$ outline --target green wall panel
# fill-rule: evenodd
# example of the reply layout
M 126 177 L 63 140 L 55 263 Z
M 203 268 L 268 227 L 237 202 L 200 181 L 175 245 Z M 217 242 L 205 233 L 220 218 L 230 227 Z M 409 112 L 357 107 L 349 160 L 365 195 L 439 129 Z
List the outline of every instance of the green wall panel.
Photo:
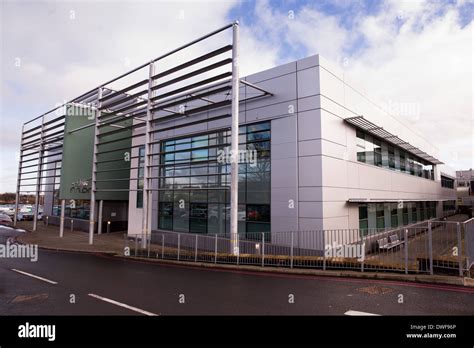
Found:
M 65 131 L 61 174 L 60 199 L 90 199 L 93 154 L 94 132 L 94 127 L 89 127 L 69 134 L 69 131 L 96 122 L 81 109 L 74 107 L 68 107 L 65 124 Z M 127 159 L 130 149 L 116 151 L 98 155 L 99 162 L 116 159 L 122 160 L 98 164 L 98 171 L 114 169 L 114 171 L 102 173 L 97 173 L 97 189 L 129 189 L 130 163 Z M 95 195 L 97 200 L 128 200 L 128 191 L 114 192 L 99 192 Z M 131 138 L 99 146 L 99 152 L 131 147 Z M 122 132 L 102 137 L 101 142 L 119 139 L 131 135 L 131 129 Z M 101 127 L 101 133 L 117 130 L 117 127 Z M 125 120 L 115 123 L 120 126 L 126 126 L 131 124 L 131 120 Z M 109 182 L 100 182 L 107 179 L 113 179 Z M 129 179 L 120 182 L 116 179 Z

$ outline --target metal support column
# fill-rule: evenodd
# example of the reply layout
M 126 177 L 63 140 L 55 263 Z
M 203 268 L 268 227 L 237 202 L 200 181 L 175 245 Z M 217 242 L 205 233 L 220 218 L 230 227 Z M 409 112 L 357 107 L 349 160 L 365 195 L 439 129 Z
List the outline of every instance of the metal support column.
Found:
M 99 203 L 98 221 L 98 233 L 99 235 L 102 234 L 103 210 L 103 200 L 100 200 Z
M 150 61 L 149 66 L 148 95 L 146 124 L 145 138 L 143 182 L 143 197 L 142 220 L 142 232 L 146 237 L 149 232 L 151 224 L 149 220 L 150 214 L 149 210 L 150 208 L 150 198 L 151 190 L 150 179 L 151 175 L 150 170 L 151 163 L 150 162 L 152 152 L 150 143 L 152 142 L 151 127 L 151 123 L 153 115 L 151 111 L 152 105 L 151 99 L 154 94 L 152 89 L 153 85 L 154 63 Z M 146 238 L 142 238 L 142 248 L 146 247 Z
M 94 145 L 92 169 L 91 188 L 90 212 L 89 229 L 89 244 L 92 245 L 93 243 L 95 224 L 95 217 L 96 195 L 96 179 L 97 165 L 98 155 L 97 157 L 99 138 L 99 120 L 101 112 L 100 109 L 101 104 L 100 100 L 102 97 L 102 89 L 100 86 L 98 89 L 98 104 L 96 113 L 95 118 L 95 126 Z
M 231 152 L 232 156 L 231 165 L 231 193 L 230 230 L 231 252 L 235 255 L 239 254 L 237 238 L 238 238 L 238 154 L 239 132 L 239 52 L 238 48 L 239 44 L 239 22 L 235 21 L 233 25 L 232 58 L 232 96 L 231 113 L 232 117 L 231 134 Z
M 18 170 L 17 185 L 16 190 L 15 206 L 14 219 L 14 227 L 18 226 L 17 225 L 17 220 L 19 204 L 20 197 L 21 179 L 22 156 L 23 152 L 22 148 L 23 146 L 23 139 L 24 125 L 22 125 L 20 145 L 19 161 Z
M 37 224 L 39 209 L 39 202 L 41 186 L 41 172 L 43 161 L 43 155 L 44 147 L 43 143 L 44 131 L 44 115 L 41 119 L 40 144 L 39 142 L 38 160 L 37 177 L 35 192 L 35 203 L 34 208 L 33 227 L 33 231 L 37 231 Z
M 60 238 L 62 238 L 64 234 L 64 230 L 65 214 L 65 201 L 63 198 L 61 201 L 61 208 L 60 225 Z
M 293 268 L 294 256 L 294 233 L 293 231 L 289 233 L 291 233 L 291 246 L 290 263 L 290 268 Z
M 408 229 L 405 229 L 404 236 L 404 243 L 403 245 L 404 249 L 405 267 L 405 274 L 408 274 Z
M 431 222 L 428 222 L 428 235 L 429 261 L 430 274 L 433 275 L 434 271 L 433 268 L 433 257 L 432 238 L 432 226 Z
M 463 259 L 462 254 L 463 256 L 462 249 L 462 243 L 461 226 L 459 222 L 457 222 L 456 226 L 457 230 L 457 234 L 458 250 L 458 258 L 459 272 L 459 276 L 462 276 L 463 274 Z

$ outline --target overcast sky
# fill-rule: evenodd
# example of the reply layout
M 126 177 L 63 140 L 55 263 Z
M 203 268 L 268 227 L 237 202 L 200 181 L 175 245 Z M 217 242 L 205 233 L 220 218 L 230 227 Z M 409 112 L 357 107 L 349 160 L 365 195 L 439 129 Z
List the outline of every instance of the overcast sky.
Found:
M 0 181 L 0 192 L 14 191 L 18 167 L 17 162 L 21 124 L 62 102 L 73 98 L 126 71 L 236 19 L 241 22 L 241 74 L 245 75 L 318 53 L 341 67 L 365 94 L 422 133 L 440 149 L 440 159 L 455 169 L 474 168 L 473 68 L 473 1 L 348 1 L 344 0 L 282 1 L 80 1 L 1 1 L 1 28 Z M 417 114 L 398 112 L 396 105 L 416 105 Z

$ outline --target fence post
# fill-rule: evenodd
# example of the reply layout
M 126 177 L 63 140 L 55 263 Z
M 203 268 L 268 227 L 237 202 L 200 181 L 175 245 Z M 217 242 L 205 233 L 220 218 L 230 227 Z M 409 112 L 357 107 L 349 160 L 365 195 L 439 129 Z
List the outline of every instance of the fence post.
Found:
M 263 231 L 262 233 L 262 262 L 261 260 L 262 264 L 261 266 L 264 267 L 265 257 L 265 236 Z
M 217 261 L 217 245 L 218 243 L 217 234 L 215 234 L 215 243 L 214 258 L 214 262 L 216 265 Z
M 404 249 L 405 265 L 405 274 L 408 274 L 408 229 L 405 229 L 404 234 L 404 245 L 405 251 Z
M 162 249 L 161 251 L 162 255 L 162 259 L 164 259 L 164 241 L 165 237 L 163 233 L 162 236 Z
M 150 252 L 151 238 L 151 234 L 149 235 L 147 235 L 147 240 L 148 238 L 147 245 L 147 257 L 150 258 Z
M 198 240 L 198 234 L 196 234 L 195 237 L 195 262 L 197 262 L 197 256 Z
M 325 239 L 326 241 L 325 235 L 325 231 L 323 230 L 319 230 L 322 236 L 322 243 L 323 261 L 323 271 L 327 270 L 326 269 L 326 250 Z
M 177 246 L 178 250 L 177 251 L 177 258 L 178 262 L 180 259 L 180 233 L 178 233 L 178 237 Z
M 474 238 L 472 237 L 473 229 L 467 227 L 470 227 L 470 222 L 468 223 L 464 222 L 463 224 L 464 232 L 465 247 L 466 257 L 466 263 L 467 277 L 471 278 L 470 266 L 472 257 L 470 244 L 471 246 L 471 239 L 474 243 Z
M 237 247 L 237 265 L 241 264 L 240 263 L 240 240 L 238 232 L 236 237 Z
M 432 275 L 434 274 L 433 265 L 433 258 L 432 239 L 432 227 L 431 222 L 432 221 L 428 222 L 428 240 L 429 246 L 428 244 L 429 250 L 429 254 L 430 270 L 430 274 Z
M 294 249 L 294 233 L 293 231 L 289 233 L 291 233 L 291 252 L 290 257 L 291 255 L 290 262 L 290 268 L 293 268 Z
M 361 240 L 361 249 L 360 247 L 361 255 L 361 260 L 362 258 L 361 267 L 361 272 L 364 272 L 365 262 L 365 247 L 364 238 L 362 235 Z
M 462 276 L 463 274 L 462 255 L 462 241 L 461 230 L 461 226 L 459 222 L 457 222 L 457 232 L 458 250 L 458 254 L 459 272 L 459 276 Z

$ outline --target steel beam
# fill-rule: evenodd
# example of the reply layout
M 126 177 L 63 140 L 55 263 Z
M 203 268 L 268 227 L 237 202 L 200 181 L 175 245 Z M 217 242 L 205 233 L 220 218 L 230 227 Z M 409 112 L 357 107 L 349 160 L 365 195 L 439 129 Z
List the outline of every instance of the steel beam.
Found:
M 237 20 L 233 25 L 232 56 L 232 95 L 231 112 L 232 116 L 231 131 L 231 152 L 232 156 L 231 167 L 231 193 L 230 230 L 231 252 L 235 255 L 239 255 L 238 244 L 238 165 L 239 125 L 239 52 L 239 23 Z

